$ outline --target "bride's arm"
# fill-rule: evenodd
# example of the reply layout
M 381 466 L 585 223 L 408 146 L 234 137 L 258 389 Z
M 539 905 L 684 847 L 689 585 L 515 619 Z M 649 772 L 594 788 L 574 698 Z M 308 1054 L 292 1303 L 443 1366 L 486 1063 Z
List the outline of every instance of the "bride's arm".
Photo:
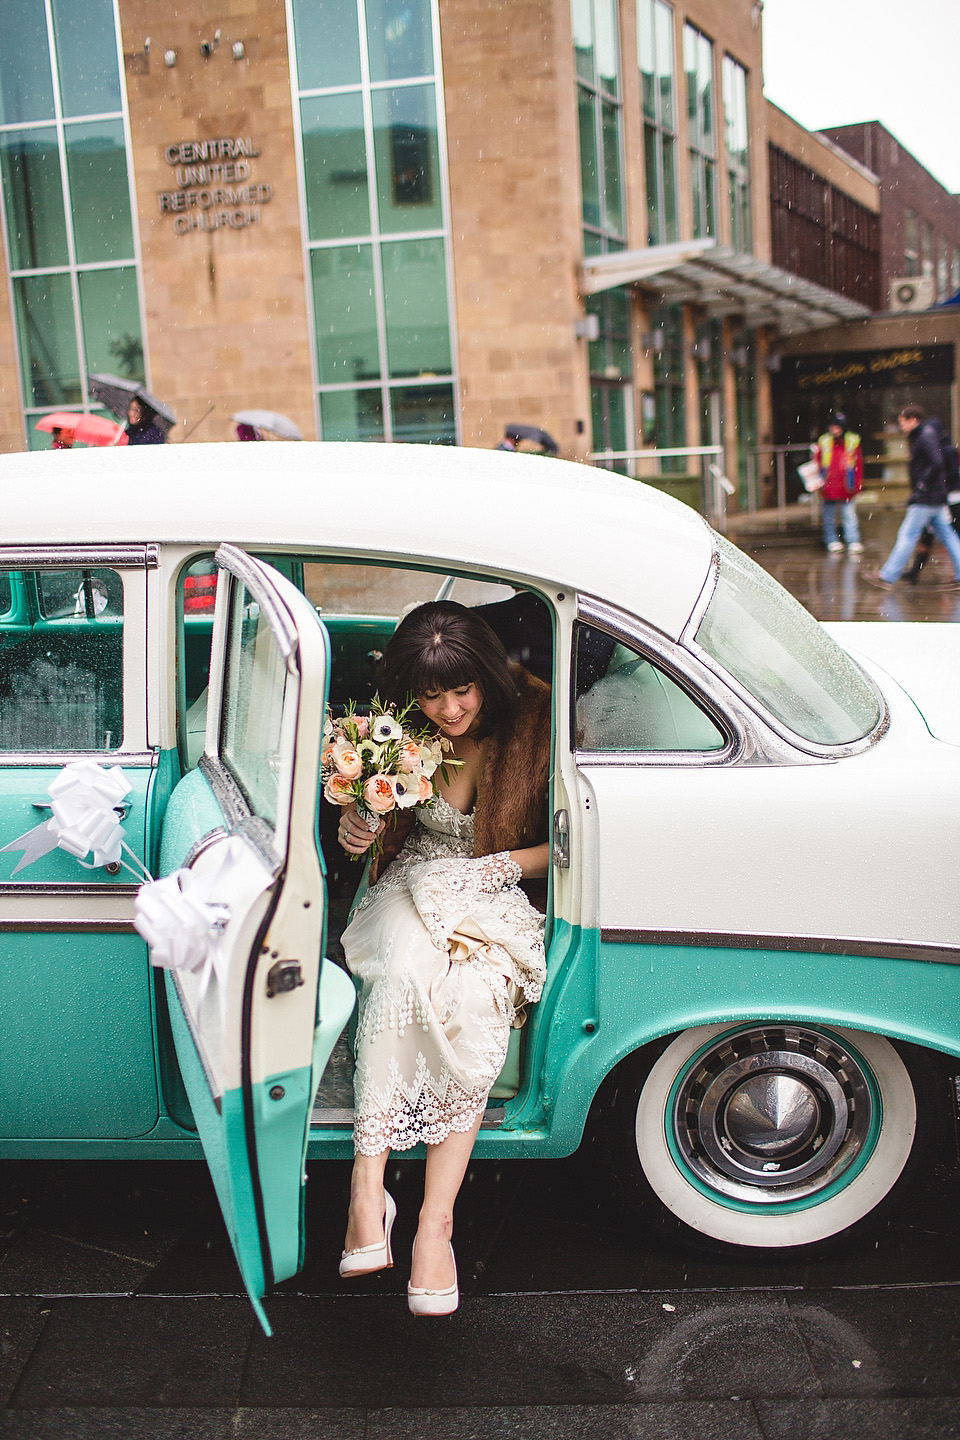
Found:
M 539 845 L 509 852 L 511 859 L 518 863 L 521 869 L 523 879 L 529 880 L 545 878 L 549 873 L 550 853 L 550 847 L 547 841 Z

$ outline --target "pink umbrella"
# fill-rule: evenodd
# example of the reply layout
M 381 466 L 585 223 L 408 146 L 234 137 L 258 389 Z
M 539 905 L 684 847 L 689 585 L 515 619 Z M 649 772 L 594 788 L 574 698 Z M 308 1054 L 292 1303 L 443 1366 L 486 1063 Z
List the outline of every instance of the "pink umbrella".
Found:
M 56 412 L 43 416 L 36 424 L 35 428 L 40 431 L 53 432 L 59 429 L 70 434 L 75 442 L 95 446 L 127 445 L 127 437 L 123 426 L 102 416 L 75 412 Z

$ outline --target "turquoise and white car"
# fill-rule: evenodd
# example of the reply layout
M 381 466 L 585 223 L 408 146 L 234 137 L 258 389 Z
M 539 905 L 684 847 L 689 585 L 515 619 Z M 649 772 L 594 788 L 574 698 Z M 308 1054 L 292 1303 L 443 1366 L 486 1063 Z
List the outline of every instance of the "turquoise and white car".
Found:
M 960 1051 L 960 956 L 955 875 L 960 845 L 960 629 L 949 625 L 822 625 L 691 510 L 641 484 L 539 456 L 414 446 L 260 444 L 21 454 L 0 460 L 4 515 L 0 543 L 0 1153 L 7 1157 L 206 1157 L 253 1302 L 301 1264 L 304 1160 L 352 1154 L 348 1035 L 355 992 L 334 957 L 361 871 L 339 851 L 317 785 L 324 706 L 372 696 L 376 661 L 404 605 L 441 594 L 479 604 L 513 651 L 553 681 L 554 709 L 547 987 L 513 1044 L 477 1143 L 478 1157 L 563 1157 L 578 1148 L 588 1124 L 627 1188 L 689 1231 L 738 1246 L 799 1247 L 842 1232 L 874 1211 L 902 1177 L 923 1125 L 950 1123 L 924 1088 Z M 183 869 L 219 918 L 207 965 L 157 970 L 132 922 L 139 879 Z M 118 787 L 107 816 L 127 846 L 72 844 L 56 798 L 81 775 Z

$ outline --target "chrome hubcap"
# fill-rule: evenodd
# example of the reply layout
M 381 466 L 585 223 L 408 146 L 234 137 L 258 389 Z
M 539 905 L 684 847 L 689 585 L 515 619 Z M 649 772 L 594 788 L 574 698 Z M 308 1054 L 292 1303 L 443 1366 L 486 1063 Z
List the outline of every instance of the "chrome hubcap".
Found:
M 701 1181 L 724 1196 L 756 1203 L 781 1203 L 810 1196 L 832 1183 L 860 1153 L 870 1130 L 874 1109 L 870 1089 L 860 1064 L 835 1038 L 800 1026 L 756 1026 L 719 1039 L 693 1062 L 678 1090 L 673 1113 L 674 1136 L 685 1164 Z

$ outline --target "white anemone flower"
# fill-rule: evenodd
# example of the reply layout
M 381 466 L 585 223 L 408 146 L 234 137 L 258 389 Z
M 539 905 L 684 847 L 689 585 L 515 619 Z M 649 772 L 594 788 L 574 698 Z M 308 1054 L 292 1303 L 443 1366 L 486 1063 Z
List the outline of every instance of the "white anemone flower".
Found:
M 419 778 L 413 773 L 401 773 L 391 778 L 395 793 L 397 808 L 402 809 L 410 808 L 419 803 L 420 793 L 420 785 Z
M 383 714 L 371 722 L 371 736 L 376 742 L 383 743 L 399 740 L 403 733 L 402 728 L 390 714 Z

